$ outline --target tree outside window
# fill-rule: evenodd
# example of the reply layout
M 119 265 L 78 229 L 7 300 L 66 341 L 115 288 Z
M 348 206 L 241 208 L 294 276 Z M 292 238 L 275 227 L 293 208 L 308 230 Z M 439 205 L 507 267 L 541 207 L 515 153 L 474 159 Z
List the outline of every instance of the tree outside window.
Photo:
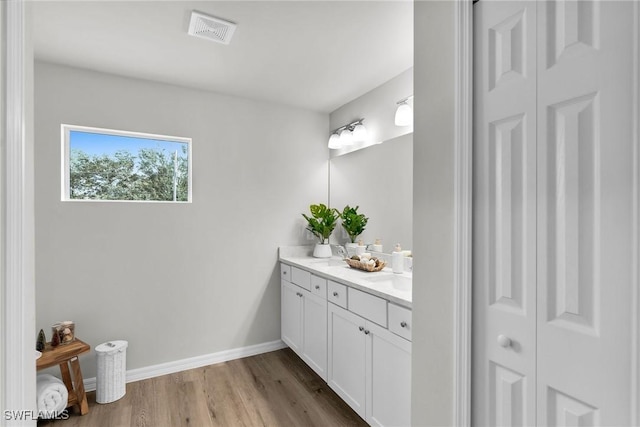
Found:
M 67 164 L 64 200 L 154 201 L 177 202 L 190 202 L 190 139 L 90 128 L 82 128 L 63 125 L 63 131 Z

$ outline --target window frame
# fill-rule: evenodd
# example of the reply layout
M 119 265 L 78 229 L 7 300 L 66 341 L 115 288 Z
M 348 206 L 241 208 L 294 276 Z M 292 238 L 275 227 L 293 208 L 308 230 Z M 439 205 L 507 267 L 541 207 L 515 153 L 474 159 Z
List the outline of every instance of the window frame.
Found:
M 120 130 L 94 127 L 65 124 L 61 124 L 61 202 L 108 202 L 161 203 L 184 204 L 192 203 L 192 138 Z M 122 200 L 100 199 L 72 199 L 70 196 L 70 136 L 72 131 L 136 138 L 158 140 L 167 142 L 186 143 L 187 147 L 188 182 L 187 201 L 160 200 Z

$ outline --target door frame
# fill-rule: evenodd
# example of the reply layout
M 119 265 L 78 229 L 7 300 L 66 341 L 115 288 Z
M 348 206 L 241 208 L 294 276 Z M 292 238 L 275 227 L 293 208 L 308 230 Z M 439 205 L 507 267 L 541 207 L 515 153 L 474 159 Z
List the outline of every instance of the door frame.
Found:
M 3 379 L 0 389 L 0 407 L 3 411 L 35 411 L 36 393 L 33 341 L 35 324 L 34 246 L 33 161 L 30 140 L 33 124 L 29 118 L 32 106 L 31 64 L 33 60 L 28 27 L 28 9 L 25 0 L 2 2 L 0 13 L 0 28 L 6 44 L 0 51 L 0 63 L 1 89 L 4 100 L 1 113 L 2 130 L 0 136 L 0 143 L 5 155 L 0 166 L 0 181 L 3 185 L 0 194 L 1 213 L 0 230 L 4 241 L 1 250 L 2 272 L 0 276 L 0 285 L 3 290 L 0 294 L 0 311 L 3 323 L 1 330 L 0 373 Z M 19 425 L 35 425 L 33 417 L 23 412 L 24 420 Z M 3 414 L 1 424 L 14 424 L 17 420 L 6 420 Z
M 633 72 L 634 78 L 632 91 L 633 101 L 633 118 L 634 118 L 632 135 L 635 142 L 633 161 L 634 180 L 633 221 L 636 229 L 632 230 L 633 236 L 633 251 L 632 258 L 634 262 L 632 280 L 636 285 L 632 292 L 632 333 L 634 339 L 632 345 L 632 358 L 631 377 L 631 425 L 640 425 L 640 300 L 640 39 L 640 5 L 635 1 L 633 16 L 634 22 L 633 35 L 634 45 Z
M 457 0 L 454 6 L 454 49 L 455 73 L 454 82 L 454 243 L 453 275 L 454 279 L 453 311 L 454 323 L 453 352 L 454 356 L 453 367 L 453 426 L 471 426 L 471 390 L 472 284 L 472 171 L 473 150 L 472 137 L 473 133 L 472 100 L 473 87 L 472 83 L 473 75 L 473 0 Z

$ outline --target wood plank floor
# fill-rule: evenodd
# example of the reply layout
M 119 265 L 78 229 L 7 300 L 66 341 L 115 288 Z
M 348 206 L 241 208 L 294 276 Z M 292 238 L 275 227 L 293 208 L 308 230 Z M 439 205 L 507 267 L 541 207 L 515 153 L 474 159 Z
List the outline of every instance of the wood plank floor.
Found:
M 72 427 L 77 426 L 115 427 L 119 426 L 154 427 L 193 426 L 197 427 L 216 426 L 367 426 L 365 422 L 345 403 L 290 349 L 282 350 L 127 384 L 127 392 L 123 398 L 113 403 L 103 405 L 95 403 L 95 392 L 88 393 L 89 414 L 81 416 L 72 411 L 69 420 L 40 420 L 38 426 Z

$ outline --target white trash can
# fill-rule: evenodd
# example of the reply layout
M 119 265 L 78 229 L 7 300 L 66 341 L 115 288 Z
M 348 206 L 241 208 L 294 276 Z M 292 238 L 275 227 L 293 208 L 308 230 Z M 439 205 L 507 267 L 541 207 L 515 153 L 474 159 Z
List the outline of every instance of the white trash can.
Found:
M 96 402 L 103 404 L 113 402 L 123 397 L 126 392 L 126 349 L 129 342 L 122 340 L 117 340 L 108 342 L 98 345 L 95 349 L 97 356 L 96 398 Z

